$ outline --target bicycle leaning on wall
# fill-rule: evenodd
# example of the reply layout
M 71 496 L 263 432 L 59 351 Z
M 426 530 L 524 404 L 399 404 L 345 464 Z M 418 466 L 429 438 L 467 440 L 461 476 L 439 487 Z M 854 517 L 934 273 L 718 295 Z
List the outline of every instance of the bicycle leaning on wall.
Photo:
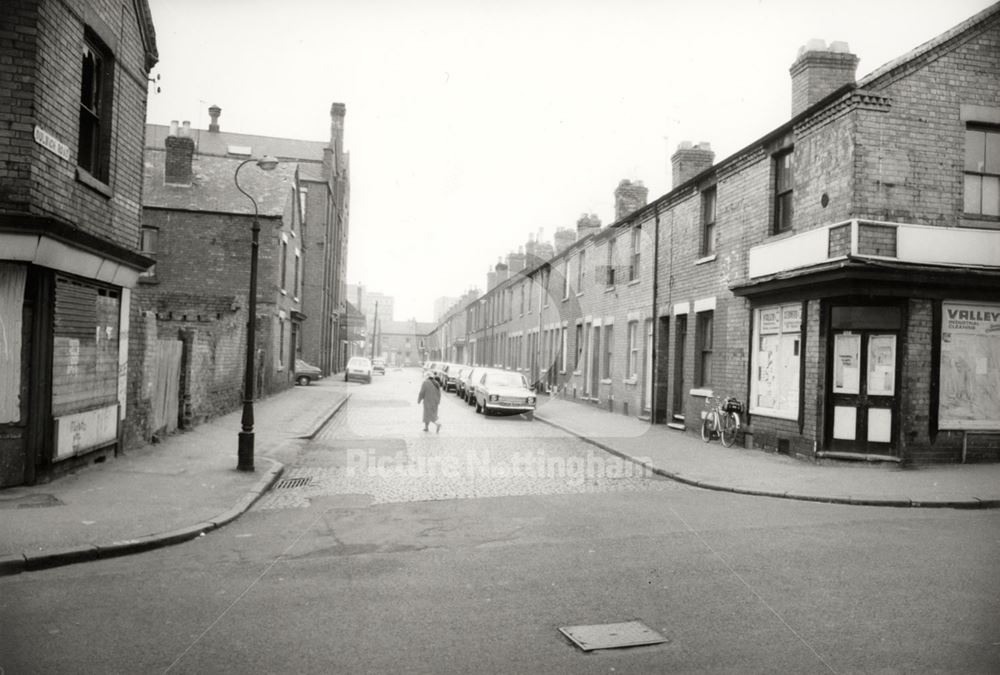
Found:
M 735 442 L 738 432 L 741 427 L 741 415 L 744 410 L 744 404 L 736 398 L 727 397 L 707 396 L 705 402 L 705 411 L 702 424 L 701 435 L 703 441 L 708 442 L 714 437 L 719 437 L 724 447 L 731 447 Z

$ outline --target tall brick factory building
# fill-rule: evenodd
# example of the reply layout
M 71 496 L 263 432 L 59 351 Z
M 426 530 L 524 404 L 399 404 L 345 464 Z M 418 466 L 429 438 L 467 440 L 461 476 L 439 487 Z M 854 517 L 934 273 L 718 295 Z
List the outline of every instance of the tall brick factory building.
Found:
M 122 423 L 127 414 L 129 319 L 133 288 L 152 261 L 139 253 L 142 188 L 142 148 L 149 73 L 158 59 L 151 16 L 146 0 L 94 1 L 8 0 L 0 4 L 0 92 L 0 266 L 0 487 L 36 483 L 120 449 Z
M 296 359 L 303 359 L 329 374 L 342 368 L 346 351 L 345 273 L 348 211 L 347 155 L 343 152 L 344 104 L 334 103 L 331 109 L 331 135 L 325 143 L 221 131 L 219 106 L 209 108 L 211 123 L 207 130 L 192 129 L 188 123 L 146 126 L 142 250 L 157 264 L 142 276 L 136 293 L 131 356 L 134 370 L 142 374 L 130 392 L 133 413 L 127 427 L 129 443 L 144 443 L 157 434 L 192 426 L 238 407 L 243 391 L 252 231 L 255 202 L 260 227 L 256 308 L 255 396 L 264 396 L 294 385 Z M 276 169 L 263 171 L 255 162 L 264 156 L 279 160 Z
M 461 322 L 453 314 L 431 334 L 454 336 L 465 325 L 465 361 L 520 370 L 542 391 L 696 434 L 709 397 L 734 396 L 746 403 L 744 445 L 821 461 L 868 461 L 889 465 L 1000 460 L 1000 5 L 993 6 L 858 80 L 855 75 L 858 59 L 843 42 L 810 41 L 791 64 L 791 111 L 787 122 L 718 163 L 708 143 L 682 143 L 672 157 L 673 189 L 647 205 L 642 185 L 624 180 L 615 192 L 616 220 L 606 227 L 586 213 L 574 229 L 557 230 L 554 255 L 524 259 L 511 255 L 488 274 L 487 293 L 468 304 Z M 444 358 L 460 356 L 452 347 Z

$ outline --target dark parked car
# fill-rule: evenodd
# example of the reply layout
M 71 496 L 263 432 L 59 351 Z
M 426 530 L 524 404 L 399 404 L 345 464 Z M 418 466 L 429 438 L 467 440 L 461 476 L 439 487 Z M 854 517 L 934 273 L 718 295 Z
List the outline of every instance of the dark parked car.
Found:
M 372 360 L 372 370 L 376 373 L 385 374 L 385 363 L 384 359 L 380 358 L 376 358 Z
M 462 367 L 460 364 L 446 363 L 441 369 L 439 378 L 443 391 L 447 392 L 453 390 L 457 391 L 458 375 Z
M 295 364 L 295 380 L 297 384 L 305 386 L 323 377 L 321 370 L 317 367 L 310 364 L 301 359 L 296 359 Z

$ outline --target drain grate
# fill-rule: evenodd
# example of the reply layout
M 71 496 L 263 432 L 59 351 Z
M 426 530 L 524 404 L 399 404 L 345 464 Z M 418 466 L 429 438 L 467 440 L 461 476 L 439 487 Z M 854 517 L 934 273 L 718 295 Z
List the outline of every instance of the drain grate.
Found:
M 288 478 L 279 480 L 275 485 L 275 489 L 288 489 L 308 486 L 311 480 L 311 477 L 298 477 L 296 478 Z
M 619 648 L 657 644 L 667 642 L 666 638 L 639 621 L 635 620 L 626 622 L 603 624 L 560 627 L 559 630 L 584 651 Z

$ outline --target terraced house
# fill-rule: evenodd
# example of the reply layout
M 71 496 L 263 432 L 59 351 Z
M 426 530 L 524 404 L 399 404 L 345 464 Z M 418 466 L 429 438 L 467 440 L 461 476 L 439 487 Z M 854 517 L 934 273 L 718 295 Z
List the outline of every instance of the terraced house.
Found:
M 791 64 L 791 111 L 787 122 L 718 163 L 708 144 L 682 144 L 672 157 L 673 189 L 650 203 L 633 195 L 606 228 L 586 217 L 553 254 L 519 270 L 510 258 L 493 269 L 486 294 L 466 306 L 470 362 L 517 368 L 555 394 L 691 432 L 700 426 L 706 398 L 730 394 L 747 403 L 745 445 L 811 458 L 912 463 L 1000 460 L 1000 128 L 1000 5 L 996 5 L 857 80 L 857 58 L 844 43 L 810 42 Z
M 0 487 L 34 483 L 112 453 L 121 446 L 121 424 L 128 412 L 126 401 L 131 294 L 140 276 L 153 262 L 139 251 L 142 180 L 142 143 L 149 73 L 158 58 L 149 6 L 145 0 L 9 0 L 0 4 L 0 256 Z
M 133 413 L 128 426 L 129 437 L 141 443 L 156 434 L 191 426 L 236 408 L 242 396 L 245 365 L 252 233 L 255 220 L 259 226 L 259 251 L 255 322 L 254 392 L 264 396 L 294 385 L 294 362 L 301 357 L 328 375 L 342 366 L 347 357 L 346 257 L 349 181 L 343 142 L 345 105 L 335 102 L 331 107 L 330 141 L 311 141 L 223 131 L 218 106 L 208 108 L 211 121 L 207 129 L 192 129 L 188 123 L 146 126 L 145 187 L 142 232 L 143 251 L 157 262 L 140 280 L 135 302 L 133 363 L 142 377 L 131 390 Z

